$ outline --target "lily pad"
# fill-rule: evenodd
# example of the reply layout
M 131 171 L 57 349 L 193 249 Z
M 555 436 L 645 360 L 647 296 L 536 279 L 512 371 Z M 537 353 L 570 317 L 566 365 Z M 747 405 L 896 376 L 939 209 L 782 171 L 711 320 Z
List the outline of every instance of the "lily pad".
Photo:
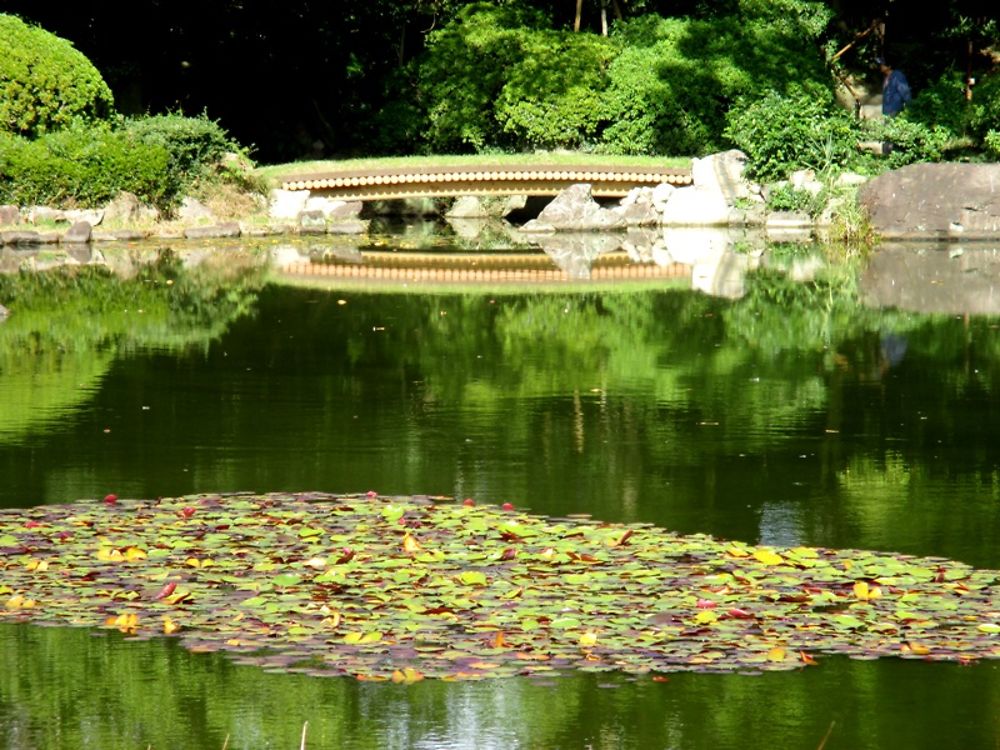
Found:
M 175 637 L 192 652 L 219 651 L 266 669 L 411 684 L 426 678 L 473 680 L 514 675 L 550 675 L 569 670 L 660 675 L 675 671 L 738 672 L 797 669 L 822 663 L 822 654 L 843 654 L 860 660 L 890 656 L 961 662 L 1000 657 L 1000 573 L 952 561 L 856 550 L 762 547 L 697 535 L 682 536 L 644 524 L 601 524 L 588 518 L 552 518 L 440 498 L 312 494 L 201 495 L 143 501 L 85 502 L 0 512 L 0 620 L 118 629 L 129 638 Z

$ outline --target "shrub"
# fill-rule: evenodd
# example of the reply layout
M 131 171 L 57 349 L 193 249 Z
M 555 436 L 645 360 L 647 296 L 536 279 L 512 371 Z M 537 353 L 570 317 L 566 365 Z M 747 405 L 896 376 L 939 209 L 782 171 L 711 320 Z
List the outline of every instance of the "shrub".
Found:
M 796 187 L 785 182 L 773 188 L 767 195 L 766 205 L 769 210 L 775 211 L 805 212 L 815 217 L 825 203 L 821 194 L 815 194 L 805 189 Z
M 748 155 L 748 175 L 765 182 L 784 178 L 793 170 L 808 168 L 821 171 L 850 160 L 855 150 L 857 132 L 853 120 L 849 114 L 835 105 L 825 92 L 814 94 L 800 90 L 787 96 L 772 92 L 758 100 L 743 99 L 727 114 L 726 137 Z
M 906 107 L 905 111 L 907 120 L 921 123 L 929 127 L 938 127 L 947 129 L 957 136 L 966 132 L 969 126 L 969 106 L 965 98 L 963 76 L 955 71 L 949 71 L 943 75 L 934 83 L 922 89 Z
M 77 121 L 88 122 L 107 118 L 113 114 L 113 95 L 100 74 L 87 58 L 68 42 L 38 27 L 30 26 L 12 15 L 0 15 L 0 130 L 31 138 L 66 127 Z
M 1000 130 L 1000 71 L 989 75 L 983 76 L 974 90 L 973 98 L 969 110 L 969 125 L 972 135 L 978 139 L 985 140 L 991 131 L 995 132 Z
M 116 129 L 106 125 L 76 125 L 32 140 L 8 134 L 0 138 L 0 201 L 24 204 L 35 204 L 96 206 L 107 202 L 124 190 L 163 210 L 169 210 L 196 182 L 218 180 L 249 190 L 261 189 L 248 167 L 249 162 L 220 126 L 205 117 L 191 118 L 175 114 L 126 120 Z M 226 158 L 233 150 L 238 154 L 236 159 Z
M 212 167 L 220 163 L 228 152 L 242 152 L 242 148 L 232 140 L 220 125 L 203 114 L 196 118 L 173 113 L 169 114 L 127 119 L 121 128 L 128 136 L 141 143 L 163 147 L 169 155 L 169 168 L 177 181 L 184 183 L 209 174 Z
M 914 162 L 937 162 L 944 158 L 946 150 L 955 140 L 955 134 L 946 127 L 926 124 L 912 120 L 905 111 L 900 116 L 862 123 L 861 133 L 865 139 L 880 141 L 891 146 L 891 151 L 882 161 L 882 166 L 887 169 L 894 169 Z
M 103 127 L 74 126 L 33 140 L 10 134 L 0 134 L 0 202 L 24 205 L 38 204 L 91 207 L 102 205 L 124 190 L 133 193 L 146 202 L 166 209 L 177 197 L 180 188 L 169 169 L 170 154 L 162 145 L 143 143 L 125 132 Z

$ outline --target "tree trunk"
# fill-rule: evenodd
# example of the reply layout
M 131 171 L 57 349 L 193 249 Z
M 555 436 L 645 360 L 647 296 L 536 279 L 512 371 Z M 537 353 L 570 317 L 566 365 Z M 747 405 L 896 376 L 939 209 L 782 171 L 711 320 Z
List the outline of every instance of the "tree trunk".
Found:
M 574 25 L 574 32 L 579 32 L 581 27 L 582 7 L 582 0 L 576 0 L 576 11 Z

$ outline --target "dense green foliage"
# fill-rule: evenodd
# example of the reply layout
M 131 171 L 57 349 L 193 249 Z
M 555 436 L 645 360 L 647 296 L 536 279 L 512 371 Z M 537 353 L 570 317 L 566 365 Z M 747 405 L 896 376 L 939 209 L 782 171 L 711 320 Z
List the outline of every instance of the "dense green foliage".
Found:
M 213 169 L 230 149 L 238 149 L 218 124 L 204 117 L 192 118 L 179 115 L 122 120 L 117 126 L 80 124 L 30 140 L 16 135 L 0 134 L 0 201 L 23 205 L 33 204 L 98 206 L 112 199 L 121 191 L 132 192 L 145 202 L 168 210 L 196 180 L 217 176 Z
M 219 124 L 206 116 L 190 117 L 179 113 L 135 118 L 126 121 L 123 129 L 138 142 L 150 146 L 162 146 L 168 154 L 168 169 L 181 182 L 189 181 L 198 176 L 206 176 L 210 167 L 220 162 L 228 152 L 239 151 L 239 147 Z
M 91 127 L 80 125 L 30 140 L 10 134 L 0 134 L 0 201 L 23 205 L 45 204 L 60 205 L 98 206 L 112 199 L 122 190 L 132 192 L 148 203 L 162 205 L 176 193 L 177 185 L 164 178 L 169 164 L 169 153 L 163 146 L 141 143 L 124 132 L 104 126 Z
M 968 69 L 979 81 L 977 98 L 994 63 L 998 32 L 995 7 L 980 0 L 951 0 L 904 14 L 893 0 L 727 0 L 710 4 L 697 0 L 632 0 L 626 3 L 581 3 L 580 32 L 573 35 L 576 5 L 564 0 L 492 0 L 485 6 L 516 21 L 492 21 L 496 45 L 481 37 L 466 53 L 453 48 L 448 54 L 471 65 L 426 69 L 423 52 L 444 61 L 445 36 L 459 39 L 480 2 L 460 0 L 342 0 L 336 14 L 322 14 L 310 0 L 290 0 L 279 5 L 227 1 L 210 4 L 137 2 L 136 11 L 143 16 L 143 34 L 133 34 L 132 19 L 107 3 L 56 4 L 11 0 L 4 5 L 72 42 L 97 65 L 114 90 L 121 109 L 128 113 L 207 110 L 243 143 L 257 144 L 261 158 L 272 161 L 381 152 L 409 153 L 447 141 L 468 150 L 496 145 L 515 147 L 526 137 L 534 143 L 577 143 L 643 153 L 655 147 L 702 154 L 714 146 L 701 133 L 717 133 L 726 106 L 739 94 L 788 93 L 789 85 L 813 79 L 837 50 L 845 50 L 838 63 L 844 71 L 877 86 L 872 58 L 885 53 L 907 74 L 917 94 L 950 72 L 962 79 Z M 542 60 L 558 63 L 541 69 L 537 90 L 525 91 L 526 83 L 511 81 L 506 91 L 520 106 L 481 98 L 482 93 L 499 95 L 509 73 L 530 75 L 535 68 L 513 56 L 543 46 Z M 660 38 L 642 48 L 620 47 L 626 29 L 654 31 L 664 20 L 676 24 L 676 44 Z M 613 92 L 603 112 L 579 113 L 600 90 Z M 570 138 L 560 126 L 532 122 L 539 112 L 581 129 Z M 279 106 L 261 107 L 260 91 L 281 91 Z M 886 20 L 884 36 L 872 32 L 859 38 L 876 17 Z M 454 131 L 463 111 L 473 115 L 467 133 Z M 620 129 L 603 136 L 616 112 L 626 117 Z M 578 74 L 559 91 L 560 68 Z M 449 89 L 437 73 L 455 74 L 455 86 Z M 610 41 L 600 37 L 603 16 L 610 26 Z M 495 103 L 506 115 L 497 120 L 491 110 Z M 500 78 L 504 83 L 491 89 L 488 82 Z
M 612 153 L 690 155 L 722 148 L 726 110 L 741 96 L 757 96 L 807 83 L 831 96 L 831 81 L 813 42 L 829 18 L 818 3 L 795 3 L 808 12 L 795 22 L 766 4 L 744 3 L 735 14 L 710 19 L 643 17 L 618 24 L 610 39 L 550 29 L 541 15 L 510 7 L 481 4 L 466 6 L 449 25 L 429 36 L 427 54 L 419 64 L 420 96 L 428 118 L 427 143 L 438 151 L 513 148 L 583 147 Z
M 815 45 L 817 31 L 825 22 L 815 3 L 799 3 L 807 21 L 795 21 L 775 14 L 767 4 L 745 3 L 736 14 L 707 19 L 643 17 L 616 26 L 616 36 L 624 50 L 609 68 L 611 83 L 604 97 L 606 129 L 603 135 L 604 147 L 612 153 L 653 153 L 699 155 L 727 146 L 723 133 L 727 110 L 743 96 L 758 98 L 770 92 L 784 92 L 806 85 L 831 93 L 833 85 Z
M 750 174 L 763 181 L 785 178 L 788 172 L 798 169 L 824 170 L 847 161 L 855 150 L 857 129 L 849 114 L 822 93 L 818 96 L 799 89 L 785 97 L 771 91 L 762 97 L 742 99 L 727 115 L 726 137 L 747 154 Z
M 98 71 L 85 56 L 76 50 L 71 43 L 38 27 L 30 26 L 15 16 L 0 14 L 0 130 L 30 137 L 60 129 L 78 121 L 91 121 L 108 118 L 114 110 L 112 93 Z
M 543 15 L 509 6 L 497 7 L 483 3 L 464 8 L 452 23 L 428 36 L 429 53 L 418 69 L 419 97 L 426 109 L 428 146 L 439 151 L 481 151 L 488 148 L 578 147 L 594 136 L 598 125 L 598 96 L 605 83 L 603 74 L 615 47 L 604 38 L 548 29 Z

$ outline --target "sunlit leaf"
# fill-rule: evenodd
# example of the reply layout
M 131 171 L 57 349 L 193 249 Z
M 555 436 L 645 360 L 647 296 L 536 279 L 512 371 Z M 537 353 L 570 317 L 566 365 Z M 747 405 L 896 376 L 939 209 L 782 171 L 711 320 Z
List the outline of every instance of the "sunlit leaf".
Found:
M 270 669 L 307 669 L 310 674 L 349 674 L 365 681 L 415 682 L 421 676 L 452 680 L 550 672 L 621 670 L 635 675 L 683 670 L 775 670 L 813 666 L 824 652 L 865 659 L 889 656 L 961 662 L 1000 657 L 998 571 L 976 570 L 960 562 L 857 550 L 761 547 L 699 535 L 684 536 L 646 525 L 602 524 L 587 518 L 551 519 L 490 506 L 421 498 L 308 494 L 173 497 L 156 500 L 43 506 L 32 511 L 0 510 L 0 619 L 109 628 L 137 637 L 180 634 L 179 642 L 192 651 L 237 652 Z
M 762 549 L 758 549 L 753 552 L 753 557 L 766 565 L 781 565 L 785 563 L 784 558 L 780 555 L 769 549 L 764 548 Z

